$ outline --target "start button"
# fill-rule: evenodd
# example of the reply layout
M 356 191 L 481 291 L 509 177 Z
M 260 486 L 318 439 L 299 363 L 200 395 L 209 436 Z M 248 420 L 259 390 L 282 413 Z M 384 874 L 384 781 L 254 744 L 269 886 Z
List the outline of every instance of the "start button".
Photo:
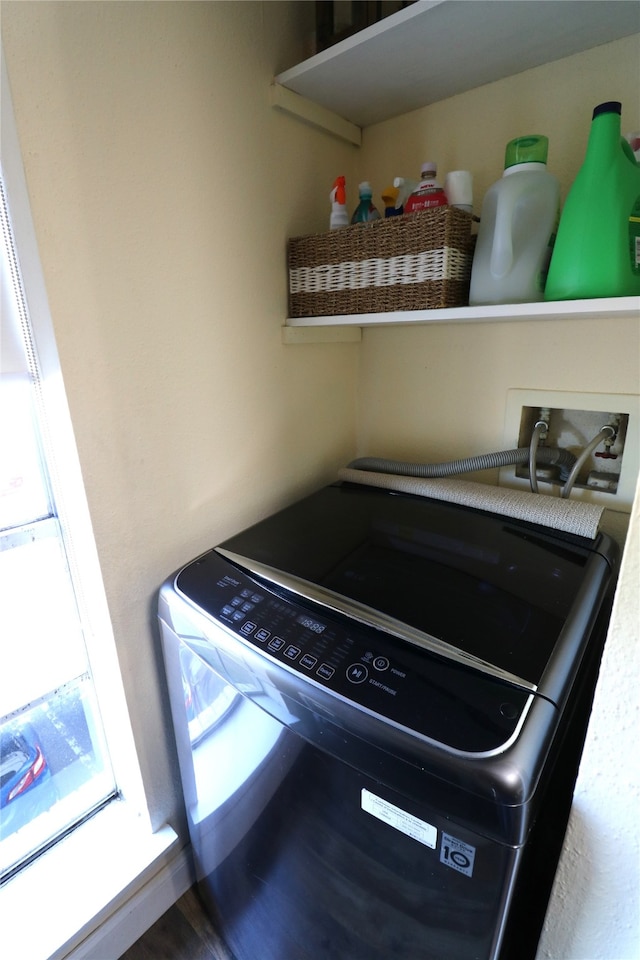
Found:
M 356 663 L 348 667 L 346 673 L 347 678 L 351 683 L 358 684 L 364 682 L 368 677 L 368 669 L 364 664 Z

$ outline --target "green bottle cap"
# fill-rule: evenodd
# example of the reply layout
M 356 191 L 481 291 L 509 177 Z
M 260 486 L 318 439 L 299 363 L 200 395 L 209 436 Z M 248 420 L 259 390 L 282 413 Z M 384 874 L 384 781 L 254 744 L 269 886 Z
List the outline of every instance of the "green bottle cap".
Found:
M 533 162 L 546 164 L 548 149 L 548 137 L 541 135 L 533 135 L 513 139 L 507 145 L 505 155 L 505 169 L 517 164 Z

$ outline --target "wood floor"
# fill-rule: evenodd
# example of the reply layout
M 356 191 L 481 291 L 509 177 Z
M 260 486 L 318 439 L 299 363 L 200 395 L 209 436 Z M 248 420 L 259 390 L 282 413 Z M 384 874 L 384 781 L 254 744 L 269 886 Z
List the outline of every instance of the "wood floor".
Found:
M 224 946 L 212 925 L 195 890 L 192 888 L 153 925 L 141 939 L 122 955 L 121 960 L 234 960 L 233 956 Z

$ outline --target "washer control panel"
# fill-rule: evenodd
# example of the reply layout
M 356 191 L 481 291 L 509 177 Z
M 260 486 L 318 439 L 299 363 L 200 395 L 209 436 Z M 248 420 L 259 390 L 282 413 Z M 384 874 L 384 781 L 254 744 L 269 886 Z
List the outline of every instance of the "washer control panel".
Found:
M 236 578 L 227 575 L 217 582 L 219 589 L 233 593 L 218 611 L 218 619 L 233 627 L 237 633 L 289 665 L 295 665 L 299 670 L 324 682 L 333 681 L 337 671 L 342 671 L 347 682 L 356 685 L 366 682 L 371 674 L 390 672 L 391 677 L 399 683 L 406 678 L 406 673 L 396 668 L 391 669 L 389 657 L 375 654 L 373 650 L 360 651 L 355 638 L 340 627 L 291 603 L 276 599 L 251 587 L 242 587 L 235 593 L 235 588 L 239 586 Z M 395 696 L 398 690 L 388 689 Z
M 291 595 L 280 595 L 212 550 L 183 569 L 176 578 L 176 591 L 262 656 L 305 679 L 395 722 L 463 751 L 480 752 L 498 749 L 513 735 L 530 695 L 516 687 L 446 660 L 338 614 Z

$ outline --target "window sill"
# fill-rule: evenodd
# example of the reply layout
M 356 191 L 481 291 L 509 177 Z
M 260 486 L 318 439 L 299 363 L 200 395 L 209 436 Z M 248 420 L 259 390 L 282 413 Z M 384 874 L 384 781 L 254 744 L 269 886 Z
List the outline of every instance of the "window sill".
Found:
M 85 958 L 107 955 L 114 960 L 189 886 L 188 869 L 185 862 L 178 867 L 183 875 L 164 896 L 156 896 L 147 917 L 143 911 L 128 909 L 127 930 L 112 928 L 108 953 L 96 953 L 95 933 L 165 868 L 172 877 L 181 852 L 177 836 L 168 825 L 152 834 L 144 817 L 134 815 L 124 801 L 114 801 L 8 882 L 0 891 L 0 913 L 3 917 L 3 945 L 7 956 L 21 956 L 27 942 L 29 960 L 61 960 L 66 957 Z

